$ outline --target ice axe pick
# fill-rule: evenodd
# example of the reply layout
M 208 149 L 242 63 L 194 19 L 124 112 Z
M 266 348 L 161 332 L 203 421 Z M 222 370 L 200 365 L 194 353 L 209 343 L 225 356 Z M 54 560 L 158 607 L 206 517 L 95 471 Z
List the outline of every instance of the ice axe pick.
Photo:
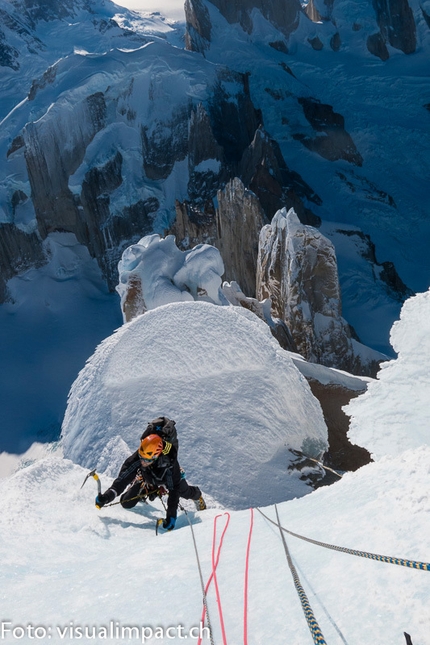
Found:
M 94 469 L 87 474 L 81 487 L 82 490 L 82 488 L 85 484 L 89 477 L 93 477 L 96 480 L 98 489 L 98 494 L 101 494 L 101 482 L 99 477 L 97 473 L 96 474 L 96 469 Z M 100 508 L 96 503 L 96 507 L 100 509 Z

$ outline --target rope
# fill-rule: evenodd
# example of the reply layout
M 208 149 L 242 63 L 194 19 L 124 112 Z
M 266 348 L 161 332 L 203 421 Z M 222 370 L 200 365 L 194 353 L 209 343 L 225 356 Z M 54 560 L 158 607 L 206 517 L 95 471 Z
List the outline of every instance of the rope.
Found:
M 305 592 L 302 586 L 296 569 L 292 561 L 280 521 L 277 506 L 275 503 L 276 518 L 277 517 L 279 529 L 284 547 L 288 563 L 294 582 L 297 592 L 299 596 L 308 626 L 315 644 L 318 645 L 327 645 L 312 610 Z
M 217 560 L 215 558 L 216 530 L 218 518 L 222 517 L 222 515 L 215 516 L 214 521 L 213 539 L 212 546 L 212 571 L 217 603 L 222 635 L 223 643 L 225 645 L 227 645 L 227 641 L 226 637 L 224 621 L 220 596 L 216 571 L 223 539 L 228 525 L 230 520 L 230 514 L 226 512 L 227 516 L 227 521 L 225 525 L 224 530 L 221 537 L 218 549 Z
M 244 592 L 244 645 L 248 645 L 248 593 L 249 571 L 249 561 L 251 541 L 253 527 L 254 513 L 252 507 L 250 510 L 251 515 L 246 554 L 245 563 L 245 569 Z
M 207 595 L 208 590 L 211 583 L 214 575 L 214 571 L 218 566 L 220 555 L 221 550 L 224 538 L 230 519 L 230 513 L 226 512 L 227 517 L 227 521 L 223 530 L 218 548 L 215 564 L 215 567 L 212 568 L 211 574 L 206 584 L 205 589 L 205 595 Z M 202 612 L 201 623 L 203 627 L 204 623 L 206 610 L 206 605 Z M 200 635 L 199 637 L 197 645 L 201 645 L 202 638 Z
M 410 568 L 422 570 L 430 571 L 430 563 L 416 561 L 375 554 L 368 552 L 341 547 L 318 541 L 293 532 L 283 527 L 281 527 L 283 531 L 297 538 L 316 545 L 329 549 L 377 561 L 394 564 Z M 275 525 L 278 525 L 266 515 L 258 508 L 256 509 L 270 522 Z
M 185 513 L 187 519 L 190 526 L 198 568 L 201 586 L 203 597 L 203 603 L 206 614 L 209 631 L 209 636 L 211 645 L 214 645 L 213 635 L 209 613 L 207 601 L 207 597 L 204 583 L 200 560 L 197 547 L 193 526 L 189 518 L 187 510 L 179 503 L 178 505 L 181 510 Z

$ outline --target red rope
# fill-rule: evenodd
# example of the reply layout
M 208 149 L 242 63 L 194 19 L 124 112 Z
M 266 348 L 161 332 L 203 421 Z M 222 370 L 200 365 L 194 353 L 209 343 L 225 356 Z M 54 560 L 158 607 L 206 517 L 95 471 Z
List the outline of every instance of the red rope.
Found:
M 215 560 L 216 527 L 217 523 L 217 519 L 222 515 L 217 515 L 214 519 L 214 530 L 213 534 L 212 555 L 212 561 L 213 577 L 220 621 L 223 643 L 225 645 L 227 645 L 227 641 L 225 631 L 224 620 L 223 615 L 220 595 L 218 585 L 216 570 L 218 563 L 219 559 L 219 555 L 222 544 L 223 538 L 227 528 L 230 519 L 230 515 L 228 513 L 228 518 L 222 534 L 217 554 L 217 559 Z
M 225 512 L 227 519 L 226 523 L 222 532 L 216 556 L 215 555 L 216 529 L 217 519 L 223 516 L 218 514 L 214 519 L 214 528 L 212 548 L 212 571 L 205 587 L 205 596 L 213 579 L 214 580 L 216 591 L 218 608 L 220 615 L 220 619 L 224 645 L 226 645 L 225 632 L 218 586 L 216 576 L 216 570 L 219 562 L 220 554 L 224 538 L 230 519 L 230 513 Z M 201 625 L 204 625 L 206 610 L 205 606 L 203 608 L 201 620 Z M 201 645 L 202 639 L 200 635 L 197 644 L 197 645 Z
M 252 507 L 250 510 L 251 515 L 250 522 L 250 526 L 248 538 L 245 565 L 244 595 L 244 645 L 248 645 L 248 627 L 247 623 L 248 617 L 248 593 L 249 571 L 249 561 L 251 541 L 253 527 L 254 513 Z
M 214 582 L 223 642 L 223 645 L 227 645 L 223 613 L 216 572 L 218 565 L 225 534 L 230 521 L 230 513 L 225 512 L 227 519 L 221 535 L 217 550 L 216 549 L 217 521 L 222 515 L 215 516 L 214 523 L 212 549 L 212 571 L 205 587 L 205 596 L 213 579 Z M 243 635 L 244 641 L 244 645 L 248 645 L 248 599 L 249 577 L 249 565 L 251 541 L 253 529 L 254 517 L 254 511 L 251 507 L 250 511 L 251 515 L 250 522 L 245 561 L 244 596 L 244 630 Z M 201 621 L 203 627 L 207 608 L 203 606 Z M 201 645 L 202 637 L 199 637 L 197 645 Z

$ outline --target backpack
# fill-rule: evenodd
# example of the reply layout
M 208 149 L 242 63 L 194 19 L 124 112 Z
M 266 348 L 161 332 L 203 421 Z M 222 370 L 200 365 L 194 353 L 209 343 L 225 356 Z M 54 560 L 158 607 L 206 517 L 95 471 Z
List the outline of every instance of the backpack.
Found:
M 148 423 L 148 425 L 141 437 L 142 440 L 151 434 L 157 434 L 166 442 L 170 444 L 175 448 L 174 452 L 176 457 L 178 450 L 178 439 L 175 421 L 165 417 L 159 417 Z

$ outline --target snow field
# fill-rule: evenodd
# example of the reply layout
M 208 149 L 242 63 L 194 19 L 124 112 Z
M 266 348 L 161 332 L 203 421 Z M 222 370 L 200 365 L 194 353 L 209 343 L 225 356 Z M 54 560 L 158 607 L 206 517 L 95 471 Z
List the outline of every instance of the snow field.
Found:
M 28 467 L 0 483 L 0 554 L 3 564 L 2 615 L 14 625 L 44 625 L 53 629 L 49 642 L 75 642 L 69 631 L 62 639 L 55 627 L 116 624 L 161 627 L 183 625 L 186 630 L 199 624 L 202 608 L 202 595 L 192 537 L 186 517 L 181 512 L 174 532 L 155 536 L 155 519 L 165 513 L 158 503 L 142 505 L 134 513 L 115 506 L 97 511 L 94 506 L 96 486 L 92 479 L 81 489 L 87 470 L 55 456 Z M 429 561 L 429 552 L 422 536 L 428 535 L 430 503 L 427 493 L 430 464 L 430 447 L 426 447 L 375 463 L 346 476 L 336 484 L 278 506 L 282 525 L 298 533 L 330 543 L 386 555 Z M 425 645 L 428 628 L 427 600 L 430 590 L 430 572 L 413 570 L 323 549 L 286 535 L 289 549 L 312 608 L 327 643 L 358 645 L 370 637 L 380 645 L 401 643 L 404 630 L 412 635 L 414 645 Z M 312 642 L 287 563 L 278 528 L 269 523 L 255 510 L 249 562 L 248 621 L 249 642 L 302 645 Z M 217 576 L 227 643 L 243 643 L 243 603 L 246 549 L 250 527 L 250 510 L 230 511 L 231 517 L 220 554 Z M 200 514 L 190 510 L 205 583 L 210 575 L 214 518 L 217 514 L 218 542 L 225 522 L 225 510 L 212 507 Z M 215 644 L 223 642 L 213 583 L 207 594 Z M 82 641 L 120 645 L 121 638 Z M 181 642 L 181 638 L 162 638 L 147 642 Z M 274 507 L 261 509 L 275 521 Z

